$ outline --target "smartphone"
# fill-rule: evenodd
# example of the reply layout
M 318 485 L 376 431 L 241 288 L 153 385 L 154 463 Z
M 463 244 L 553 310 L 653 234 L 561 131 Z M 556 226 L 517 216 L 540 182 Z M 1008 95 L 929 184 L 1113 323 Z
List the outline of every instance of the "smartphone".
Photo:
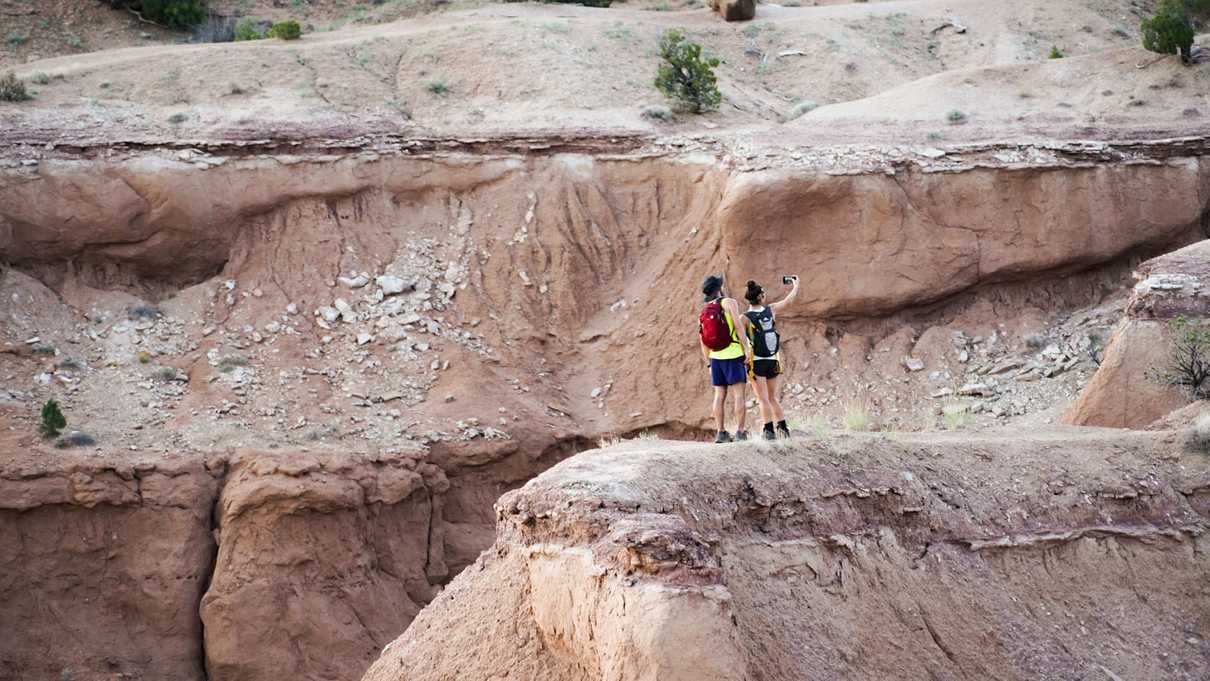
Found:
M 792 285 L 797 278 L 797 276 L 793 275 L 783 275 L 783 285 Z

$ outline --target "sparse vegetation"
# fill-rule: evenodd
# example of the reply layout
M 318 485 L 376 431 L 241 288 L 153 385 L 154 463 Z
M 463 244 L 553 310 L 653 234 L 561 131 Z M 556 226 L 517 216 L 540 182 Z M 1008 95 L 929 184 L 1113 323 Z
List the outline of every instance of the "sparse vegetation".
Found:
M 167 366 L 160 366 L 155 370 L 154 375 L 157 379 L 166 382 L 177 380 L 179 375 L 178 371 L 175 367 Z
M 964 429 L 969 426 L 973 419 L 968 407 L 964 404 L 955 402 L 947 404 L 942 407 L 942 414 L 945 424 L 946 429 L 951 431 Z
M 222 373 L 229 373 L 237 367 L 246 367 L 250 365 L 250 361 L 247 357 L 240 355 L 230 355 L 221 358 L 217 364 L 217 369 Z
M 1031 333 L 1025 336 L 1024 340 L 1027 348 L 1034 351 L 1042 350 L 1047 345 L 1048 341 L 1046 335 L 1039 333 Z
M 44 343 L 39 343 L 34 345 L 31 349 L 34 354 L 41 355 L 55 355 L 56 353 L 54 346 Z
M 793 106 L 787 116 L 786 120 L 789 121 L 794 120 L 819 107 L 818 104 L 811 100 L 801 100 Z
M 187 114 L 181 113 L 172 114 L 167 120 L 170 124 L 177 125 L 184 123 L 188 118 Z
M 259 40 L 265 38 L 265 34 L 260 29 L 260 23 L 256 20 L 250 17 L 245 17 L 238 20 L 235 26 L 234 33 L 234 41 L 239 42 L 244 41 Z
M 641 116 L 647 119 L 656 121 L 665 122 L 672 120 L 674 115 L 672 111 L 669 107 L 661 105 L 644 105 L 641 110 Z
M 129 318 L 133 320 L 148 319 L 153 319 L 162 315 L 158 307 L 152 305 L 140 304 L 131 307 L 127 310 Z
M 66 426 L 67 422 L 65 417 L 59 405 L 55 400 L 51 399 L 46 402 L 41 409 L 40 420 L 40 432 L 46 439 L 57 437 Z
M 137 361 L 141 364 L 147 364 L 151 362 L 152 356 L 149 352 L 145 351 L 141 351 L 136 355 Z
M 691 112 L 699 114 L 716 109 L 722 101 L 714 70 L 721 62 L 716 58 L 702 58 L 702 46 L 687 40 L 680 30 L 669 30 L 662 35 L 659 50 L 662 61 L 654 84 L 660 92 L 684 106 Z
M 270 38 L 277 38 L 283 40 L 296 40 L 302 37 L 302 32 L 300 24 L 294 20 L 288 20 L 276 23 L 265 33 L 265 37 Z
M 134 11 L 145 20 L 164 25 L 169 28 L 180 30 L 187 29 L 203 22 L 207 16 L 207 6 L 205 0 L 104 0 L 112 7 Z
M 1204 454 L 1210 455 L 1210 415 L 1204 415 L 1198 418 L 1196 422 L 1185 431 L 1184 436 L 1185 445 L 1187 449 Z
M 1187 391 L 1192 399 L 1210 399 L 1210 326 L 1190 320 L 1180 315 L 1170 322 L 1171 345 L 1167 364 L 1162 367 L 1153 368 L 1150 374 L 1151 378 L 1161 383 L 1179 387 Z
M 82 371 L 86 366 L 83 362 L 78 359 L 69 357 L 61 360 L 55 366 L 56 370 L 65 371 Z
M 946 121 L 952 125 L 962 124 L 966 122 L 967 116 L 964 112 L 954 109 L 956 110 L 950 110 L 946 115 Z
M 1155 15 L 1142 21 L 1140 26 L 1143 48 L 1159 54 L 1178 54 L 1183 60 L 1188 61 L 1195 34 L 1188 9 L 1182 0 L 1165 0 L 1159 7 Z
M 6 44 L 11 48 L 16 48 L 28 42 L 30 36 L 14 30 L 9 32 L 6 36 Z
M 96 445 L 96 439 L 90 434 L 78 431 L 72 431 L 71 433 L 58 439 L 55 444 L 55 448 L 64 449 L 75 447 L 84 447 Z
M 429 92 L 436 95 L 444 95 L 448 93 L 450 89 L 447 83 L 443 80 L 435 80 L 427 83 L 426 82 L 425 89 Z
M 19 102 L 26 101 L 33 98 L 29 94 L 24 83 L 16 77 L 13 72 L 9 72 L 0 78 L 0 101 L 7 102 Z
M 845 411 L 844 424 L 846 429 L 852 431 L 865 431 L 869 429 L 871 421 L 869 412 L 865 405 L 859 402 L 851 402 L 846 405 Z
M 49 75 L 44 72 L 36 72 L 30 76 L 30 81 L 39 85 L 45 85 L 49 84 L 51 80 Z
M 1049 59 L 1061 59 L 1065 57 L 1064 53 L 1056 46 L 1052 46 L 1048 56 Z

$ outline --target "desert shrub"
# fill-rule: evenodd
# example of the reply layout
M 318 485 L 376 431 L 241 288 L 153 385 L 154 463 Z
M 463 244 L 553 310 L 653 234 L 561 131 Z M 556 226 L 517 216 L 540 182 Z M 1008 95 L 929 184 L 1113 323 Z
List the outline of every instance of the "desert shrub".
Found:
M 297 21 L 291 20 L 276 23 L 265 33 L 265 37 L 272 38 L 278 38 L 284 40 L 295 40 L 300 38 L 302 34 L 301 26 Z
M 174 29 L 186 29 L 201 23 L 206 19 L 207 13 L 206 0 L 103 0 L 106 4 L 118 9 L 128 9 L 136 11 L 146 20 L 162 24 Z
M 1185 445 L 1188 449 L 1205 454 L 1210 454 L 1210 415 L 1203 415 L 1198 418 L 1196 422 L 1185 431 L 1184 436 Z
M 216 366 L 221 373 L 229 373 L 238 367 L 246 367 L 250 365 L 250 361 L 247 357 L 240 355 L 230 355 L 220 359 Z
M 130 306 L 127 311 L 129 318 L 133 320 L 138 320 L 153 319 L 163 315 L 159 308 L 153 305 L 141 304 Z
M 945 424 L 946 430 L 954 431 L 963 429 L 970 425 L 973 420 L 972 416 L 967 405 L 959 403 L 950 403 L 942 406 L 942 414 Z
M 173 113 L 167 120 L 170 124 L 177 125 L 181 124 L 188 120 L 188 116 L 183 113 Z
M 178 371 L 175 367 L 167 366 L 160 366 L 155 370 L 154 375 L 158 380 L 166 382 L 175 381 L 179 376 Z
M 641 117 L 651 120 L 664 122 L 672 120 L 674 114 L 669 107 L 661 105 L 647 105 L 642 107 L 641 112 Z
M 20 46 L 29 41 L 29 36 L 14 30 L 8 33 L 6 37 L 6 43 L 11 48 L 15 48 Z
M 1210 327 L 1189 320 L 1181 315 L 1170 322 L 1171 343 L 1168 359 L 1164 366 L 1153 368 L 1149 374 L 1152 379 L 1165 384 L 1179 387 L 1187 391 L 1192 398 L 1199 399 L 1210 399 Z
M 236 40 L 236 30 L 237 22 L 235 18 L 212 13 L 208 13 L 205 20 L 193 27 L 191 34 L 191 42 L 200 43 L 213 43 L 232 42 Z
M 869 413 L 864 404 L 857 402 L 852 402 L 846 406 L 844 419 L 845 429 L 853 431 L 867 431 L 871 422 Z
M 963 123 L 967 120 L 967 115 L 961 111 L 957 110 L 950 110 L 946 115 L 946 119 L 950 124 L 955 125 Z
M 450 88 L 446 82 L 442 80 L 435 80 L 429 82 L 425 85 L 425 89 L 432 94 L 441 95 L 447 94 Z
M 1140 27 L 1142 35 L 1142 44 L 1145 49 L 1160 54 L 1179 54 L 1184 59 L 1188 59 L 1195 35 L 1188 13 L 1177 2 L 1166 2 L 1161 4 L 1155 15 L 1142 21 Z
M 794 120 L 819 107 L 818 104 L 811 100 L 801 100 L 793 106 L 786 118 L 787 121 Z
M 694 113 L 701 113 L 717 108 L 721 102 L 721 93 L 718 88 L 714 70 L 720 63 L 717 58 L 702 58 L 701 46 L 687 40 L 682 32 L 674 29 L 664 32 L 658 49 L 662 61 L 655 80 L 655 87 L 666 96 L 677 101 Z
M 30 76 L 30 80 L 34 83 L 40 85 L 45 85 L 49 84 L 51 80 L 49 75 L 44 72 L 36 72 Z
M 1041 350 L 1048 344 L 1048 340 L 1047 336 L 1041 333 L 1031 333 L 1025 336 L 1025 343 L 1028 348 L 1035 351 Z
M 137 361 L 141 364 L 147 364 L 151 362 L 152 357 L 151 353 L 145 351 L 141 351 L 136 354 Z
M 1064 53 L 1056 46 L 1052 46 L 1048 56 L 1049 59 L 1061 59 L 1065 57 Z
M 31 350 L 34 354 L 41 355 L 56 355 L 56 350 L 54 346 L 44 343 L 39 343 L 32 346 Z
M 32 98 L 28 93 L 24 83 L 17 78 L 13 72 L 9 72 L 0 78 L 0 101 L 9 102 L 19 102 L 28 100 Z
M 62 412 L 60 407 L 56 401 L 51 399 L 44 404 L 41 410 L 40 431 L 43 436 L 47 438 L 57 437 L 66 426 L 66 419 Z
M 242 41 L 259 40 L 265 37 L 264 33 L 260 30 L 258 21 L 248 17 L 240 19 L 235 25 L 234 40 L 238 42 Z
M 65 371 L 83 371 L 86 367 L 85 363 L 76 358 L 67 357 L 58 362 L 55 366 L 56 370 Z
M 96 439 L 88 433 L 77 431 L 72 431 L 71 433 L 58 439 L 55 444 L 55 448 L 64 449 L 74 447 L 81 447 L 92 446 L 96 444 Z

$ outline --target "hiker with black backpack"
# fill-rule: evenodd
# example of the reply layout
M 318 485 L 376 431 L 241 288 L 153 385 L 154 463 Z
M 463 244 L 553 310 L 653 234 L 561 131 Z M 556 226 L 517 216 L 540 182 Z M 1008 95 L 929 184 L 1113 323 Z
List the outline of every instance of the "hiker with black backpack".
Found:
M 799 288 L 798 276 L 784 276 L 783 283 L 792 286 L 789 293 L 783 300 L 766 305 L 764 289 L 754 281 L 748 280 L 745 296 L 750 308 L 744 313 L 743 321 L 745 332 L 751 339 L 752 350 L 751 379 L 764 423 L 762 435 L 765 440 L 775 440 L 775 431 L 784 438 L 791 437 L 777 393 L 778 378 L 782 371 L 780 359 L 780 337 L 775 327 L 775 314 L 796 298 Z
M 737 425 L 734 441 L 746 440 L 745 424 L 746 416 L 746 387 L 751 350 L 746 333 L 742 332 L 742 317 L 737 301 L 725 296 L 723 276 L 706 277 L 702 287 L 705 303 L 699 317 L 699 333 L 702 352 L 710 369 L 714 395 L 712 413 L 716 427 L 716 443 L 733 442 L 732 437 L 725 428 L 724 412 L 727 393 L 731 391 Z

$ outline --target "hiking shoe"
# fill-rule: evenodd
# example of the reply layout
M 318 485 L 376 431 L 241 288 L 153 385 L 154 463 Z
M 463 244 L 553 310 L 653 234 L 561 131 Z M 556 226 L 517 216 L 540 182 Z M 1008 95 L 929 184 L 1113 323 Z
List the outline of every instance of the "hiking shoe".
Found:
M 781 438 L 786 439 L 791 438 L 791 434 L 788 427 L 779 427 L 778 432 Z
M 733 441 L 731 435 L 726 431 L 720 431 L 717 433 L 714 443 L 729 443 Z
M 762 436 L 764 440 L 768 441 L 772 441 L 776 439 L 775 431 L 772 429 L 766 429 L 762 431 Z
M 737 431 L 735 437 L 735 441 L 748 441 L 748 435 L 746 431 Z

